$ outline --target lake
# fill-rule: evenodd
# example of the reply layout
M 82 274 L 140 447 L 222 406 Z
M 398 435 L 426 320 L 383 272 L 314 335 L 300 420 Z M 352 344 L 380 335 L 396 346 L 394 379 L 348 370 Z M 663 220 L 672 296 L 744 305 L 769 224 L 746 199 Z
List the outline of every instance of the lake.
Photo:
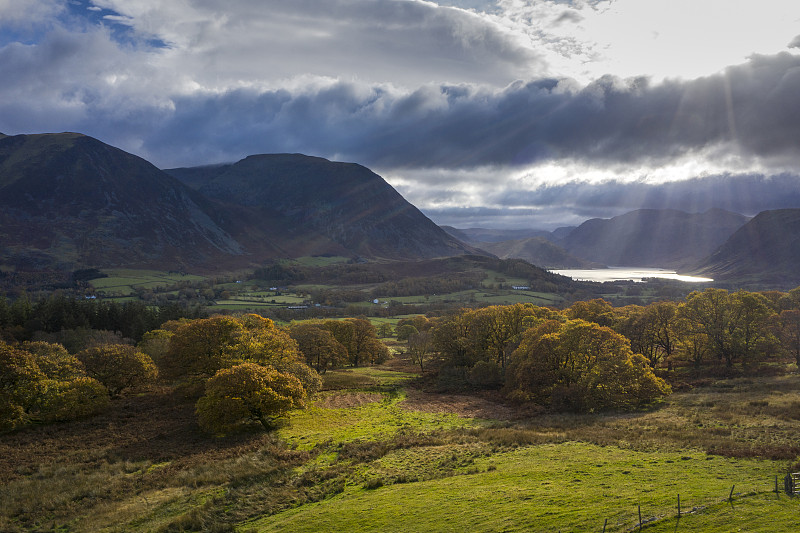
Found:
M 630 267 L 612 267 L 603 269 L 575 269 L 553 270 L 551 272 L 572 278 L 577 281 L 586 281 L 601 282 L 627 280 L 637 282 L 641 282 L 646 278 L 659 278 L 675 280 L 686 282 L 712 282 L 714 279 L 694 276 L 680 275 L 673 270 L 654 268 Z

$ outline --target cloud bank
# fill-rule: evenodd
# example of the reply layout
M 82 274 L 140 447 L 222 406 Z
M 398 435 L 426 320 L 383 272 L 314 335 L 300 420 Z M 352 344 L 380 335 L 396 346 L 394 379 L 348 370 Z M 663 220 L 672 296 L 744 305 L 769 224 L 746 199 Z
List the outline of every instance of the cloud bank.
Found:
M 254 153 L 297 152 L 362 163 L 381 173 L 416 205 L 439 217 L 474 216 L 500 224 L 560 217 L 563 222 L 625 208 L 665 206 L 699 210 L 714 205 L 751 214 L 756 207 L 800 202 L 792 187 L 800 158 L 800 55 L 794 51 L 755 55 L 711 74 L 690 79 L 604 75 L 587 82 L 552 73 L 554 63 L 545 48 L 592 58 L 596 48 L 568 36 L 579 25 L 590 27 L 597 13 L 627 2 L 502 2 L 454 1 L 446 5 L 410 0 L 334 0 L 326 1 L 104 0 L 73 2 L 50 0 L 24 5 L 0 0 L 0 63 L 6 82 L 0 85 L 0 131 L 7 134 L 48 131 L 80 131 L 137 154 L 164 168 L 233 161 Z M 757 200 L 756 184 L 776 190 L 775 198 Z M 753 200 L 744 205 L 737 195 Z

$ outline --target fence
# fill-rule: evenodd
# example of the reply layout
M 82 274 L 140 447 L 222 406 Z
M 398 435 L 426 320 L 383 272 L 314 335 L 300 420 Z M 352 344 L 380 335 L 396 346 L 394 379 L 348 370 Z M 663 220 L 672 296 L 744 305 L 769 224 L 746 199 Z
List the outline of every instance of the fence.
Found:
M 791 497 L 800 496 L 800 472 L 786 474 L 784 478 L 784 492 Z M 659 520 L 655 517 L 643 519 L 641 505 L 637 505 L 638 523 L 632 528 L 623 526 L 626 531 L 641 531 L 644 525 Z M 679 521 L 682 515 L 691 514 L 706 507 L 695 507 L 688 510 L 682 506 L 680 494 L 677 494 L 677 512 L 676 516 Z M 732 485 L 730 490 L 725 500 L 732 503 L 734 499 L 734 493 L 735 485 Z M 779 486 L 779 476 L 775 476 L 775 487 L 774 491 L 777 497 L 780 493 Z M 602 528 L 603 533 L 606 533 L 609 522 L 606 518 Z M 617 528 L 623 524 L 617 523 Z
M 784 481 L 784 490 L 788 496 L 800 496 L 800 473 L 790 473 L 785 476 Z

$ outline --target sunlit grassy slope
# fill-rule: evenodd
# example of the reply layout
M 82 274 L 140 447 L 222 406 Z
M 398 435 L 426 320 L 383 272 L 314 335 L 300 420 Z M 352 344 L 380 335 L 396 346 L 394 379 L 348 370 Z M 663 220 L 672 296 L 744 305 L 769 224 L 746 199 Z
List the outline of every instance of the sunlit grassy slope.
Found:
M 533 531 L 600 531 L 607 518 L 609 531 L 625 531 L 638 524 L 638 505 L 642 507 L 643 520 L 656 522 L 677 515 L 677 499 L 680 494 L 683 513 L 701 513 L 703 509 L 726 501 L 734 487 L 733 509 L 722 506 L 708 509 L 705 523 L 724 522 L 731 528 L 740 517 L 748 516 L 752 527 L 761 527 L 760 531 L 794 531 L 776 526 L 775 516 L 800 524 L 800 502 L 788 502 L 786 498 L 774 507 L 772 517 L 760 516 L 760 526 L 753 524 L 755 510 L 777 497 L 770 493 L 774 466 L 770 461 L 728 459 L 697 453 L 639 452 L 617 448 L 570 442 L 527 447 L 480 458 L 451 477 L 413 483 L 403 483 L 371 489 L 352 485 L 342 494 L 322 502 L 303 506 L 249 524 L 258 531 Z M 387 463 L 409 476 L 418 465 L 413 454 L 399 452 L 375 462 L 370 468 L 380 472 Z M 701 520 L 697 517 L 684 517 L 684 523 Z M 417 454 L 425 456 L 430 450 L 420 449 Z
M 756 436 L 771 424 L 779 444 L 791 428 L 775 423 L 775 417 L 786 419 L 796 399 L 796 378 L 771 378 L 768 384 L 750 380 L 724 381 L 706 391 L 678 395 L 659 411 L 624 417 L 544 417 L 537 432 L 537 422 L 493 428 L 485 421 L 402 410 L 402 393 L 386 394 L 381 400 L 351 409 L 314 409 L 298 414 L 280 431 L 283 438 L 304 449 L 323 443 L 389 439 L 401 431 L 416 431 L 439 435 L 461 428 L 488 428 L 467 430 L 488 438 L 494 445 L 451 438 L 432 438 L 432 445 L 397 449 L 359 466 L 336 496 L 242 524 L 241 531 L 367 531 L 602 531 L 628 531 L 638 528 L 640 508 L 643 524 L 652 531 L 688 531 L 797 531 L 800 526 L 800 502 L 774 493 L 774 479 L 787 467 L 784 461 L 732 458 L 680 449 L 679 429 L 682 424 L 717 425 L 707 435 L 687 429 L 687 444 L 716 446 L 714 439 L 731 431 L 724 427 L 726 420 L 740 427 L 742 441 L 766 441 Z M 600 445 L 571 439 L 611 440 L 609 432 L 615 432 L 617 445 Z M 682 517 L 677 524 L 679 498 Z M 543 444 L 524 445 L 526 439 Z M 626 441 L 639 435 L 640 441 Z M 380 374 L 371 377 L 380 383 Z

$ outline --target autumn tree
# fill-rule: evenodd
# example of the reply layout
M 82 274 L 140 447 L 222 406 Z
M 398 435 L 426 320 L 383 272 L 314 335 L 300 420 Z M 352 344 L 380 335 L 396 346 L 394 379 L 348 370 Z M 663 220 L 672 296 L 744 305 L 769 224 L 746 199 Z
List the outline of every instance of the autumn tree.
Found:
M 377 335 L 382 338 L 389 338 L 394 334 L 394 330 L 389 322 L 383 322 L 376 328 Z
M 525 331 L 520 344 L 513 354 L 506 376 L 506 394 L 517 401 L 532 401 L 570 410 L 589 411 L 611 408 L 620 409 L 632 408 L 652 401 L 670 392 L 669 386 L 661 379 L 655 376 L 646 359 L 640 354 L 634 354 L 627 339 L 609 328 L 579 319 L 563 322 L 552 320 Z
M 329 330 L 336 340 L 342 344 L 347 351 L 349 365 L 356 367 L 369 364 L 378 364 L 384 362 L 389 356 L 388 348 L 378 339 L 375 328 L 369 321 L 363 318 L 349 318 L 344 320 L 328 320 L 323 323 L 323 327 Z
M 110 344 L 92 347 L 79 353 L 78 357 L 84 365 L 89 376 L 95 378 L 105 386 L 112 397 L 119 395 L 123 390 L 153 382 L 159 373 L 151 358 L 133 346 L 117 344 Z
M 60 345 L 43 342 L 25 343 L 19 348 L 0 342 L 0 429 L 11 429 L 32 422 L 48 422 L 73 419 L 97 413 L 108 405 L 108 392 L 97 380 L 86 376 L 83 365 Z
M 303 407 L 306 392 L 301 383 L 295 376 L 258 364 L 245 362 L 219 371 L 206 382 L 205 394 L 197 401 L 196 410 L 200 426 L 207 431 L 218 434 L 228 433 L 251 421 L 256 421 L 268 430 L 272 428 L 275 420 L 290 410 Z
M 505 306 L 493 306 L 477 309 L 467 309 L 443 319 L 433 327 L 434 348 L 441 353 L 449 366 L 458 366 L 471 367 L 480 361 L 490 362 L 498 366 L 502 372 L 505 368 L 508 355 L 516 348 L 522 332 L 531 327 L 547 320 L 560 317 L 558 313 L 549 309 L 528 304 L 517 304 Z
M 106 388 L 96 379 L 86 376 L 78 376 L 69 380 L 59 380 L 49 379 L 42 382 L 42 391 L 37 403 L 39 411 L 39 417 L 42 421 L 47 422 L 70 420 L 90 416 L 100 412 L 109 404 L 109 394 Z
M 471 348 L 469 339 L 473 330 L 473 326 L 471 321 L 463 310 L 438 319 L 431 331 L 435 350 L 439 352 L 450 367 L 472 367 L 478 360 L 475 356 L 475 352 Z
M 45 378 L 44 374 L 36 363 L 34 356 L 28 352 L 0 341 L 0 429 L 13 429 L 29 422 L 32 408 L 41 392 L 41 383 Z
M 580 319 L 603 326 L 612 326 L 616 319 L 615 311 L 609 302 L 602 299 L 595 299 L 587 301 L 578 301 L 565 311 L 565 315 L 570 319 Z
M 681 321 L 681 330 L 690 338 L 702 338 L 706 340 L 709 352 L 730 367 L 738 360 L 746 365 L 764 356 L 774 350 L 776 343 L 769 326 L 774 313 L 767 299 L 762 295 L 745 291 L 738 291 L 732 294 L 723 289 L 709 288 L 702 292 L 694 291 L 678 309 L 678 317 Z
M 297 342 L 300 352 L 304 355 L 306 363 L 320 373 L 324 373 L 330 368 L 336 368 L 347 362 L 347 352 L 344 346 L 334 338 L 331 332 L 314 323 L 302 323 L 293 325 L 289 329 L 289 335 Z
M 396 330 L 396 337 L 398 341 L 407 341 L 411 335 L 420 333 L 419 331 L 414 325 L 410 323 L 406 323 L 398 326 Z
M 692 324 L 691 321 L 679 314 L 675 322 L 676 342 L 675 354 L 677 359 L 689 362 L 697 369 L 701 367 L 703 362 L 707 360 L 711 351 L 711 345 L 707 336 L 703 331 Z
M 765 358 L 777 350 L 778 342 L 772 332 L 771 325 L 772 319 L 776 314 L 769 300 L 762 294 L 741 290 L 731 294 L 730 301 L 735 328 L 732 333 L 734 347 L 740 360 L 744 366 Z
M 690 294 L 679 307 L 679 315 L 682 320 L 682 327 L 684 334 L 694 338 L 703 338 L 707 341 L 709 352 L 716 356 L 719 360 L 723 360 L 731 367 L 736 357 L 736 352 L 731 334 L 735 327 L 729 303 L 729 292 L 723 289 L 709 288 L 702 292 L 696 291 Z
M 167 356 L 169 349 L 170 340 L 175 333 L 167 329 L 159 329 L 149 331 L 144 334 L 141 341 L 137 345 L 138 349 L 150 357 L 158 367 L 162 366 Z
M 253 313 L 239 317 L 219 316 L 191 321 L 178 327 L 171 338 L 164 365 L 171 379 L 182 380 L 191 387 L 201 385 L 220 370 L 246 362 L 268 366 L 280 372 L 292 374 L 300 380 L 307 391 L 315 393 L 321 386 L 319 375 L 304 363 L 296 343 L 284 329 L 279 328 L 270 320 Z
M 800 370 L 800 310 L 792 309 L 782 310 L 779 316 L 779 324 L 778 335 L 784 350 L 793 356 L 798 367 Z
M 670 361 L 676 347 L 675 327 L 677 306 L 671 302 L 659 302 L 645 306 L 631 305 L 615 310 L 616 318 L 613 329 L 630 340 L 632 350 L 645 356 L 653 369 L 665 361 Z
M 47 378 L 62 381 L 66 381 L 87 375 L 84 365 L 75 355 L 71 354 L 60 344 L 41 341 L 24 342 L 19 347 L 33 355 L 37 364 Z
M 243 325 L 233 317 L 223 316 L 217 316 L 206 319 L 197 319 L 178 326 L 170 340 L 168 350 L 161 369 L 167 379 L 184 379 L 190 382 L 203 382 L 221 369 L 230 367 L 241 361 L 232 348 L 237 344 Z
M 412 362 L 420 367 L 420 372 L 424 373 L 427 362 L 433 349 L 433 338 L 430 330 L 425 330 L 411 335 L 408 339 L 408 353 Z

